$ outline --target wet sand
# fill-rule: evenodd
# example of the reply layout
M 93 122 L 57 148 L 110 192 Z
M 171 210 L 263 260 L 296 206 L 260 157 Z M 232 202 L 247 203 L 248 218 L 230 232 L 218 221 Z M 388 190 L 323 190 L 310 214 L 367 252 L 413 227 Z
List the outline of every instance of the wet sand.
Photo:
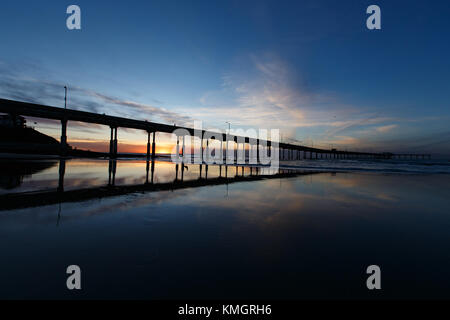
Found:
M 325 172 L 294 177 L 253 181 L 152 192 L 137 192 L 113 197 L 4 211 L 0 211 L 0 250 L 3 262 L 0 266 L 0 298 L 119 298 L 123 299 L 268 298 L 302 299 L 321 298 L 450 298 L 450 223 L 448 191 L 450 187 L 449 175 L 435 174 L 330 173 Z M 80 160 L 67 163 L 64 184 L 67 190 L 108 184 L 108 161 L 88 165 Z M 1 192 L 19 192 L 58 188 L 58 164 L 34 173 L 24 173 L 18 187 Z M 146 182 L 145 161 L 118 161 L 115 183 L 122 185 Z M 75 293 L 65 289 L 66 267 L 72 264 L 80 265 L 83 277 L 83 291 Z M 380 265 L 382 274 L 382 290 L 377 293 L 366 289 L 366 267 L 373 264 Z M 175 177 L 172 163 L 159 163 L 154 171 L 159 182 L 170 181 Z M 192 168 L 185 177 L 195 179 L 199 173 Z M 217 174 L 215 168 L 208 171 L 211 177 Z

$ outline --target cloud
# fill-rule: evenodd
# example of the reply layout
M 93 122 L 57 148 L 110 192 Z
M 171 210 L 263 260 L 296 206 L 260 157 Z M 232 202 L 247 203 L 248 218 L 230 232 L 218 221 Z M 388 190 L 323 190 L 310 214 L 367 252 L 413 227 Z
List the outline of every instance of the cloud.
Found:
M 192 111 L 191 115 L 200 118 L 207 119 L 219 126 L 224 126 L 224 121 L 230 121 L 234 127 L 278 128 L 283 135 L 283 141 L 299 140 L 304 144 L 327 148 L 331 145 L 338 148 L 359 151 L 373 151 L 422 150 L 416 145 L 425 138 L 416 129 L 418 123 L 442 121 L 439 117 L 428 116 L 417 118 L 410 116 L 393 116 L 374 105 L 354 105 L 350 103 L 344 103 L 336 93 L 323 91 L 309 87 L 300 77 L 299 72 L 276 55 L 251 55 L 233 71 L 222 75 L 222 86 L 220 90 L 206 92 L 200 99 L 201 107 Z M 445 147 L 445 135 L 436 135 L 433 142 L 421 144 L 427 150 L 431 150 L 429 146 L 437 144 Z M 438 127 L 430 125 L 434 131 L 439 131 Z
M 192 121 L 191 117 L 159 107 L 143 103 L 123 99 L 88 89 L 69 84 L 70 95 L 68 101 L 69 107 L 73 109 L 106 114 L 167 123 L 171 124 L 176 123 L 182 125 Z M 47 77 L 43 73 L 38 64 L 20 66 L 0 62 L 0 96 L 4 98 L 34 103 L 41 104 L 45 104 L 62 107 L 64 96 L 64 82 L 47 80 Z
M 342 104 L 334 93 L 326 93 L 311 89 L 300 78 L 297 72 L 293 72 L 294 68 L 277 56 L 272 54 L 260 55 L 250 55 L 243 66 L 222 76 L 222 86 L 221 90 L 206 92 L 199 100 L 202 106 L 193 111 L 192 116 L 207 119 L 213 122 L 217 119 L 221 122 L 226 120 L 232 122 L 235 126 L 250 126 L 262 128 L 273 128 L 280 129 L 285 140 L 295 139 L 303 141 L 308 140 L 314 140 L 314 145 L 323 145 L 329 141 L 350 143 L 349 139 L 340 139 L 340 137 L 353 135 L 352 130 L 373 125 L 382 125 L 389 121 L 392 123 L 393 118 L 374 113 L 364 107 L 358 107 Z M 350 141 L 352 145 L 357 143 L 357 137 Z
M 310 126 L 305 121 L 305 116 L 301 107 L 309 101 L 311 97 L 292 84 L 289 66 L 278 58 L 274 56 L 257 57 L 253 55 L 249 59 L 249 70 L 230 72 L 222 76 L 222 86 L 220 90 L 207 92 L 200 97 L 199 102 L 203 105 L 193 111 L 193 116 L 211 121 L 220 124 L 227 120 L 238 126 L 252 126 L 262 128 L 277 128 L 293 134 L 297 126 Z
M 393 117 L 388 114 L 382 114 L 373 106 L 357 106 L 343 103 L 335 93 L 315 90 L 305 84 L 301 79 L 298 71 L 274 54 L 250 55 L 237 68 L 230 70 L 221 76 L 222 84 L 217 90 L 209 91 L 200 96 L 198 107 L 179 107 L 169 109 L 113 95 L 93 89 L 69 85 L 69 107 L 73 109 L 165 123 L 191 126 L 194 119 L 204 120 L 204 128 L 226 128 L 225 121 L 230 121 L 233 128 L 271 128 L 280 129 L 284 141 L 311 141 L 309 145 L 327 148 L 332 144 L 340 148 L 346 147 L 361 151 L 385 151 L 392 150 L 415 151 L 448 149 L 449 141 L 446 129 L 430 125 L 426 126 L 428 130 L 434 130 L 426 137 L 417 132 L 417 122 L 443 121 L 443 117 Z M 10 64 L 0 61 L 0 97 L 62 107 L 64 96 L 64 82 L 49 78 L 53 73 L 43 68 L 39 63 L 31 62 L 20 64 Z M 96 125 L 74 123 L 80 138 L 101 128 Z M 42 119 L 37 122 L 52 127 L 52 123 Z M 408 135 L 403 134 L 408 127 L 408 123 L 412 123 Z M 139 137 L 129 135 L 129 141 Z M 439 129 L 445 133 L 438 133 Z
M 359 144 L 360 142 L 361 141 L 357 138 L 349 136 L 337 136 L 332 139 L 322 141 L 322 144 L 328 145 L 332 145 L 336 146 L 337 145 L 345 147 L 346 146 L 350 146 L 354 147 L 354 146 Z
M 181 125 L 194 121 L 191 117 L 167 110 L 167 109 L 146 104 L 136 102 L 132 101 L 122 100 L 118 98 L 102 94 L 94 91 L 88 90 L 83 91 L 92 97 L 97 98 L 106 103 L 111 104 L 117 106 L 125 107 L 136 111 L 136 116 L 142 118 L 142 115 L 150 115 L 154 118 L 159 118 L 170 124 L 176 123 Z
M 377 131 L 381 133 L 385 133 L 388 132 L 397 127 L 396 123 L 395 124 L 383 126 L 376 128 L 376 132 Z

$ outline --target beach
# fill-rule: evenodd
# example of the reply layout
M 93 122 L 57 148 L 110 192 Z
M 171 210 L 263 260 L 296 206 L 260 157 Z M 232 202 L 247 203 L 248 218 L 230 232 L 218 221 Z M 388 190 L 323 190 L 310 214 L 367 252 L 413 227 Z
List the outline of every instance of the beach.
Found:
M 398 171 L 391 171 L 392 163 L 362 163 L 351 166 L 360 170 L 345 170 L 345 162 L 318 161 L 282 164 L 290 170 L 303 170 L 298 176 L 247 181 L 231 181 L 237 167 L 231 167 L 226 171 L 231 183 L 148 192 L 139 192 L 35 207 L 5 210 L 0 204 L 0 247 L 3 262 L 0 267 L 0 297 L 4 299 L 48 298 L 177 299 L 266 299 L 449 298 L 450 272 L 450 217 L 448 213 L 450 181 L 446 162 L 397 164 Z M 59 180 L 59 162 L 55 160 L 34 161 L 35 172 L 11 174 L 2 173 L 2 194 L 57 190 Z M 101 160 L 74 159 L 65 161 L 64 191 L 100 187 L 109 184 L 109 161 Z M 140 160 L 117 160 L 114 185 L 145 184 L 147 162 Z M 154 183 L 168 183 L 180 178 L 173 163 L 157 160 L 154 171 Z M 67 290 L 65 267 L 75 264 L 80 266 L 83 276 L 83 290 L 76 293 Z M 366 268 L 370 265 L 379 265 L 382 273 L 381 291 L 368 291 L 366 285 Z M 183 177 L 186 181 L 199 179 L 199 165 L 188 165 Z M 201 179 L 214 179 L 224 172 L 224 167 L 210 166 L 206 178 L 204 165 Z M 243 177 L 251 177 L 256 173 L 246 166 Z M 243 174 L 240 166 L 236 174 Z

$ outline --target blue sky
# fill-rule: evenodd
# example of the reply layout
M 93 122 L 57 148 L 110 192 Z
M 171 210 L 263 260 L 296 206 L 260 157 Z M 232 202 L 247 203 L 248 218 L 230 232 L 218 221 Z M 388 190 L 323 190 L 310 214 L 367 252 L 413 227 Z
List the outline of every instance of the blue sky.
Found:
M 190 125 L 193 120 L 203 120 L 206 127 L 224 129 L 228 120 L 237 128 L 277 128 L 282 130 L 284 139 L 295 139 L 309 145 L 355 150 L 378 150 L 416 152 L 450 153 L 450 61 L 449 57 L 450 5 L 448 1 L 317 1 L 105 1 L 16 1 L 3 0 L 0 15 L 1 44 L 0 49 L 0 97 L 63 106 L 64 84 L 69 87 L 69 107 L 77 109 L 170 123 Z M 74 124 L 69 138 L 74 142 L 108 139 L 107 129 Z M 71 3 L 81 7 L 82 30 L 66 29 L 66 9 Z M 381 7 L 382 30 L 366 29 L 366 9 L 371 3 Z M 57 125 L 38 120 L 37 129 L 58 136 Z M 138 132 L 127 131 L 121 134 L 122 139 L 131 144 L 141 139 Z

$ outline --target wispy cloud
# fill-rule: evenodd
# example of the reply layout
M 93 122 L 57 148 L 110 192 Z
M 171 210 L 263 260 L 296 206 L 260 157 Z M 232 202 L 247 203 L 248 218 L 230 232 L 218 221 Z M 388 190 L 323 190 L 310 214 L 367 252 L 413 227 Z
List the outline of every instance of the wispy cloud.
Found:
M 281 128 L 292 133 L 297 126 L 310 124 L 305 123 L 305 116 L 302 110 L 302 105 L 306 104 L 311 98 L 308 94 L 302 92 L 291 84 L 289 66 L 276 57 L 271 56 L 262 58 L 252 55 L 249 59 L 251 64 L 247 74 L 240 72 L 230 72 L 222 76 L 222 86 L 221 90 L 206 93 L 199 99 L 201 106 L 194 111 L 194 115 L 199 118 L 204 117 L 214 122 L 214 118 L 232 121 L 235 125 L 247 126 Z
M 202 106 L 194 111 L 193 116 L 210 118 L 212 122 L 216 118 L 230 121 L 237 125 L 260 127 L 268 127 L 281 129 L 286 138 L 295 138 L 301 140 L 310 135 L 315 130 L 320 130 L 320 133 L 314 132 L 315 140 L 330 140 L 354 128 L 376 124 L 381 125 L 393 119 L 353 106 L 341 104 L 335 94 L 319 92 L 311 89 L 304 85 L 297 74 L 293 74 L 292 69 L 288 64 L 275 55 L 265 55 L 261 56 L 251 55 L 248 59 L 248 69 L 228 73 L 222 77 L 223 81 L 222 90 L 218 91 L 205 93 L 200 99 Z M 299 128 L 304 130 L 299 132 Z
M 89 90 L 82 90 L 87 94 L 92 97 L 99 99 L 105 103 L 127 108 L 131 110 L 135 111 L 136 118 L 142 118 L 142 116 L 148 116 L 154 119 L 161 119 L 165 122 L 170 123 L 185 124 L 189 122 L 192 122 L 192 118 L 188 116 L 168 110 L 165 108 L 152 106 L 152 105 L 135 102 L 134 101 L 124 100 Z M 128 113 L 125 114 L 129 115 Z
M 438 120 L 442 121 L 441 117 L 423 117 L 419 118 L 393 116 L 369 106 L 357 106 L 343 103 L 335 93 L 321 92 L 310 88 L 302 82 L 297 71 L 293 72 L 290 65 L 275 55 L 250 55 L 242 68 L 233 69 L 221 76 L 222 84 L 217 90 L 205 92 L 198 100 L 198 107 L 186 107 L 166 108 L 151 104 L 116 96 L 90 88 L 86 88 L 70 85 L 69 107 L 75 109 L 171 124 L 191 125 L 194 119 L 204 120 L 205 127 L 225 128 L 225 121 L 231 121 L 234 127 L 273 128 L 280 129 L 285 140 L 296 139 L 316 146 L 345 148 L 386 151 L 398 148 L 405 151 L 423 148 L 427 150 L 449 148 L 448 132 L 438 133 L 438 129 L 432 131 L 425 137 L 413 130 L 417 123 L 431 122 Z M 0 61 L 0 97 L 57 106 L 62 106 L 64 96 L 64 82 L 49 78 L 52 73 L 45 70 L 37 63 L 28 63 L 17 65 L 10 64 Z M 74 123 L 80 133 L 80 138 L 99 129 L 96 125 Z M 406 130 L 409 124 L 409 136 L 398 135 Z M 52 122 L 46 122 L 42 118 L 39 122 L 52 127 Z M 129 141 L 134 139 L 130 132 Z
M 184 124 L 193 120 L 190 117 L 161 107 L 154 106 L 149 104 L 123 99 L 78 86 L 70 85 L 69 107 L 73 109 L 128 117 L 132 117 L 138 119 L 158 121 L 158 122 Z M 64 83 L 57 81 L 49 80 L 43 75 L 37 64 L 30 65 L 18 66 L 1 62 L 0 65 L 0 97 L 28 102 L 58 106 L 62 106 Z
M 398 126 L 395 124 L 391 124 L 393 125 L 388 125 L 375 128 L 377 129 L 375 130 L 381 133 L 385 133 L 390 131 L 396 128 Z
M 417 118 L 406 116 L 394 116 L 381 110 L 375 106 L 365 105 L 354 105 L 342 102 L 337 94 L 330 92 L 324 92 L 304 86 L 299 78 L 298 71 L 292 72 L 292 68 L 280 58 L 274 55 L 251 55 L 244 67 L 222 76 L 223 83 L 221 90 L 206 92 L 199 100 L 201 106 L 192 111 L 191 115 L 198 118 L 207 119 L 212 122 L 219 118 L 222 125 L 225 120 L 230 121 L 236 126 L 246 126 L 272 128 L 280 128 L 286 140 L 293 138 L 307 144 L 328 148 L 332 145 L 339 148 L 378 151 L 392 150 L 396 147 L 416 149 L 417 143 L 402 135 L 407 129 L 410 135 L 414 135 L 412 124 L 425 121 L 430 122 L 440 119 L 432 116 Z M 395 133 L 402 142 L 394 141 Z M 418 132 L 415 139 L 422 140 Z M 442 138 L 440 144 L 444 143 Z

